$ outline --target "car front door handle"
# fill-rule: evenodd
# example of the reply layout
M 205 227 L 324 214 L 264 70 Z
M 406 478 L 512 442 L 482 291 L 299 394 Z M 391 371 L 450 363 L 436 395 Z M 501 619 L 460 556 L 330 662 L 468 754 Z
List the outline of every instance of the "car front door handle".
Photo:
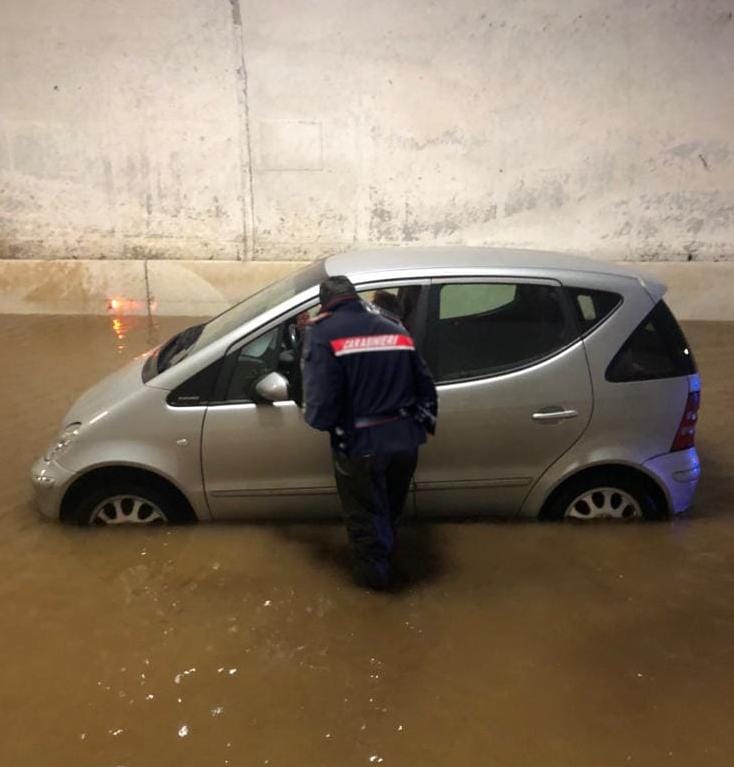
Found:
M 561 409 L 555 410 L 547 410 L 536 412 L 532 414 L 532 419 L 541 422 L 564 420 L 574 418 L 578 416 L 578 411 L 570 409 L 567 410 Z

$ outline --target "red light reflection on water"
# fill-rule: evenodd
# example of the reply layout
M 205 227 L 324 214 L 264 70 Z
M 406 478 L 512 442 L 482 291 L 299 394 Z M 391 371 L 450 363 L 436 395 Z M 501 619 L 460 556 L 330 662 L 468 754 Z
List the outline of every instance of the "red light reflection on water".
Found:
M 112 328 L 117 340 L 117 349 L 118 353 L 122 353 L 126 347 L 125 341 L 129 327 L 129 322 L 126 318 L 119 316 L 114 316 L 112 319 Z
M 127 339 L 130 332 L 141 323 L 142 317 L 147 316 L 147 321 L 151 337 L 150 343 L 157 343 L 154 337 L 157 324 L 153 316 L 157 310 L 157 302 L 153 301 L 148 302 L 119 296 L 115 296 L 107 298 L 107 308 L 111 321 L 111 326 L 117 342 L 116 346 L 118 353 L 122 353 L 128 345 Z

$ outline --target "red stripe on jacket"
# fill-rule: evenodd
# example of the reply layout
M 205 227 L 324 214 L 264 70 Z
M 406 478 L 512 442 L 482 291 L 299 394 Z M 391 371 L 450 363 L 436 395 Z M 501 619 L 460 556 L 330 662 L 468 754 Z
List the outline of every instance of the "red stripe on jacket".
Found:
M 357 336 L 335 339 L 330 342 L 333 353 L 336 357 L 366 352 L 393 351 L 414 351 L 414 341 L 410 336 L 398 334 L 387 334 L 385 335 Z

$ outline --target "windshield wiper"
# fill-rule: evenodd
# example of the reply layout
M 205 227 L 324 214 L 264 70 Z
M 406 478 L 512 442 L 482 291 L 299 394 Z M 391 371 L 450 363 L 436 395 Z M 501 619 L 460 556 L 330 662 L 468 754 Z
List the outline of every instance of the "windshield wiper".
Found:
M 196 341 L 203 330 L 204 323 L 192 326 L 180 332 L 172 337 L 160 350 L 158 354 L 157 365 L 157 370 L 159 374 L 178 362 L 186 356 L 185 353 Z

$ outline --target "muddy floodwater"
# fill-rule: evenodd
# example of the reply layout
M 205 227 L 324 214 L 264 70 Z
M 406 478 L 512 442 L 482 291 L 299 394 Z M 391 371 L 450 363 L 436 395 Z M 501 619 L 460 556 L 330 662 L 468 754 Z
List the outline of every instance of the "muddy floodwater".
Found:
M 402 588 L 393 594 L 364 593 L 351 585 L 344 567 L 343 532 L 337 524 L 215 525 L 142 529 L 78 529 L 40 520 L 30 502 L 29 465 L 50 441 L 72 399 L 96 379 L 188 323 L 184 320 L 0 316 L 0 423 L 0 765 L 9 767 L 356 766 L 360 765 L 598 767 L 613 765 L 732 765 L 734 753 L 734 326 L 695 322 L 685 327 L 700 364 L 704 389 L 698 443 L 704 470 L 695 511 L 673 522 L 590 526 L 503 522 L 419 524 L 403 529 L 400 557 Z

